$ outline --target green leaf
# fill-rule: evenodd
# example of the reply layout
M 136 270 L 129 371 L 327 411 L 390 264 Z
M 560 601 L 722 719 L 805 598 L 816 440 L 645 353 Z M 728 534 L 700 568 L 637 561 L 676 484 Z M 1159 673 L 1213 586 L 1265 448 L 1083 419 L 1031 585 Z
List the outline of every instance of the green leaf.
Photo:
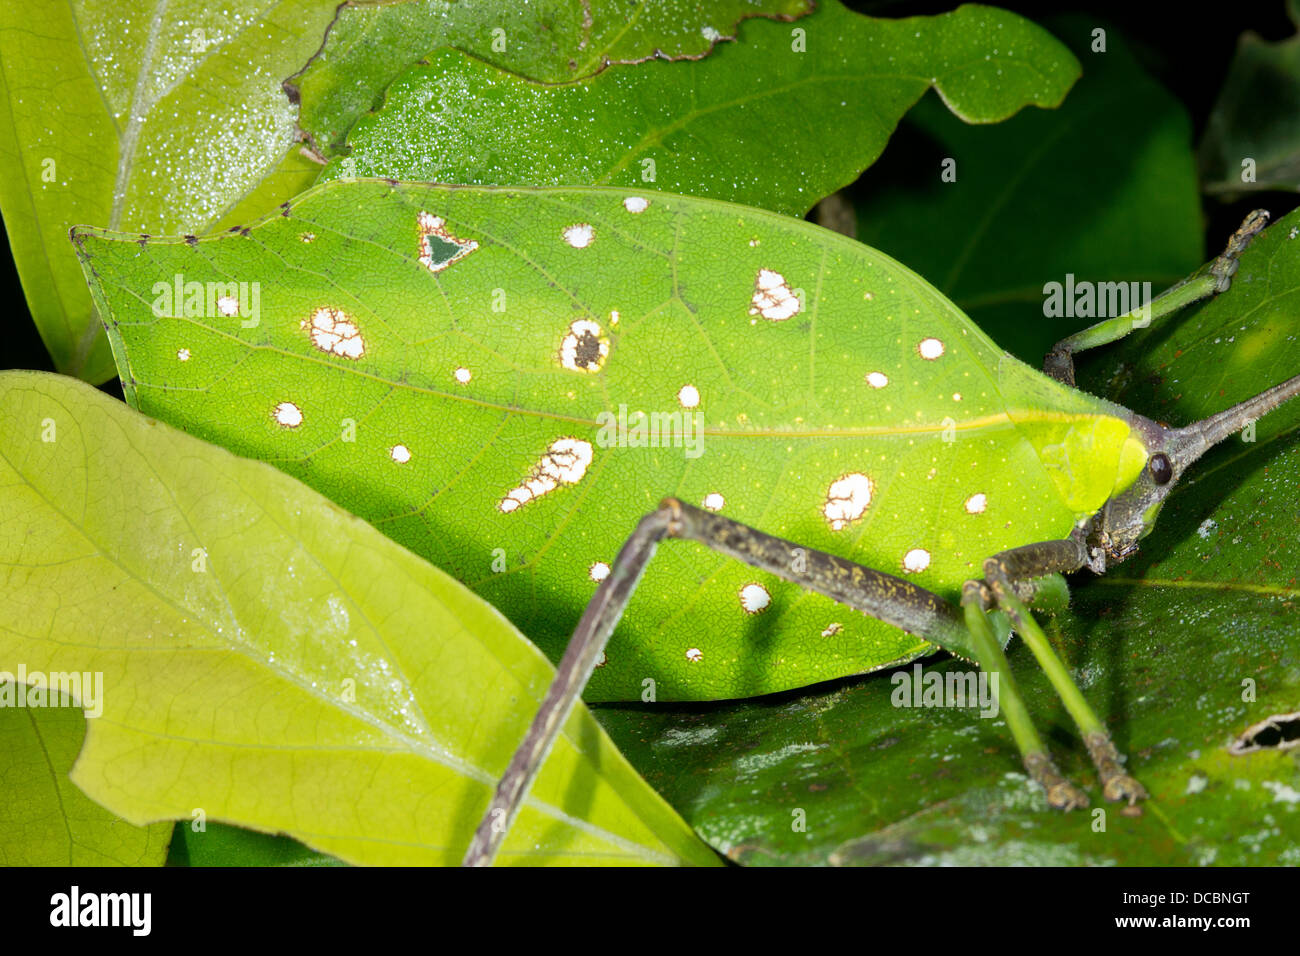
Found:
M 394 79 L 437 46 L 453 46 L 522 77 L 555 84 L 589 76 L 612 64 L 638 63 L 651 58 L 699 58 L 707 55 L 719 39 L 732 39 L 741 20 L 756 16 L 791 20 L 812 9 L 812 0 L 711 0 L 706 9 L 694 0 L 639 0 L 631 12 L 621 0 L 539 0 L 504 11 L 498 3 L 463 0 L 450 4 L 432 0 L 367 6 L 343 5 L 321 49 L 291 82 L 302 101 L 301 128 L 325 155 L 333 155 L 356 118 L 374 106 Z
M 814 15 L 791 25 L 758 19 L 742 24 L 740 42 L 722 45 L 704 60 L 612 68 L 572 83 L 542 84 L 506 72 L 457 50 L 441 49 L 397 78 L 387 90 L 381 110 L 358 120 L 348 137 L 349 155 L 333 160 L 321 180 L 367 176 L 466 184 L 623 185 L 726 199 L 796 215 L 855 178 L 880 155 L 900 117 L 932 86 L 966 123 L 1000 122 L 1026 105 L 1057 106 L 1079 73 L 1077 60 L 1044 30 L 1014 14 L 971 4 L 941 16 L 888 20 L 865 18 L 830 0 Z
M 249 457 L 271 461 L 477 590 L 557 659 L 599 580 L 641 517 L 671 494 L 800 542 L 904 576 L 952 600 L 982 558 L 1010 546 L 1067 535 L 1089 503 L 1098 508 L 1116 478 L 1115 443 L 1129 432 L 1101 401 L 1052 383 L 1011 359 L 914 273 L 878 252 L 800 220 L 708 200 L 610 189 L 495 189 L 363 181 L 319 186 L 248 231 L 199 241 L 157 240 L 142 244 L 86 230 L 76 237 L 117 354 L 128 400 L 142 410 Z M 928 643 L 699 546 L 680 541 L 652 563 L 588 691 L 588 699 L 640 699 L 652 678 L 657 700 L 750 696 L 892 665 L 927 651 Z M 1094 467 L 1067 471 L 1044 463 L 1041 447 L 1080 441 L 1088 440 Z M 980 441 L 944 441 L 946 423 L 981 435 Z
M 909 264 L 936 285 L 1001 345 L 1036 367 L 1053 344 L 1097 319 L 1046 317 L 1044 285 L 1074 276 L 1077 282 L 1150 282 L 1155 293 L 1184 277 L 1204 261 L 1200 204 L 1187 110 L 1138 65 L 1116 29 L 1108 28 L 1106 53 L 1089 52 L 1095 18 L 1066 17 L 1048 24 L 1084 61 L 1084 75 L 1058 110 L 1023 112 L 993 129 L 957 122 L 930 97 L 918 104 L 906 119 L 904 133 L 894 143 L 913 149 L 899 155 L 894 148 L 863 182 L 867 189 L 858 199 L 858 237 Z M 942 181 L 945 159 L 955 160 L 955 182 Z
M 296 116 L 279 83 L 317 50 L 338 0 L 287 0 L 269 5 L 259 0 L 228 0 L 217 7 L 201 0 L 154 0 L 144 3 L 115 0 L 74 0 L 56 3 L 6 3 L 0 11 L 0 99 L 7 107 L 0 116 L 0 150 L 7 172 L 0 180 L 0 205 L 30 310 L 57 369 L 99 383 L 113 375 L 111 356 L 78 266 L 65 241 L 70 225 L 91 222 L 126 231 L 179 234 L 204 232 L 252 193 L 259 214 L 306 187 L 319 168 L 292 153 Z
M 1008 651 L 1018 686 L 1063 772 L 1090 792 L 1092 808 L 1066 814 L 1049 808 L 1040 789 L 1028 780 L 1002 718 L 982 719 L 971 709 L 893 706 L 897 674 L 916 684 L 912 669 L 860 678 L 839 687 L 732 703 L 664 709 L 600 706 L 596 716 L 640 771 L 714 847 L 736 862 L 751 865 L 1207 865 L 1296 865 L 1300 763 L 1292 750 L 1231 757 L 1224 748 L 1236 735 L 1267 714 L 1294 711 L 1299 689 L 1295 609 L 1262 594 L 1240 595 L 1235 610 L 1266 626 L 1239 638 L 1185 626 L 1200 616 L 1201 593 L 1182 590 L 1167 613 L 1111 621 L 1118 594 L 1084 587 L 1076 612 L 1093 625 L 1068 638 L 1047 622 L 1055 645 L 1131 760 L 1129 766 L 1153 795 L 1135 819 L 1101 798 L 1093 769 L 1073 725 L 1026 647 L 1017 639 Z M 972 666 L 949 658 L 923 667 L 930 680 L 969 673 Z M 1257 702 L 1241 703 L 1242 677 L 1258 680 Z M 1093 830 L 1102 809 L 1106 831 Z
M 180 821 L 175 826 L 175 832 L 168 858 L 168 866 L 336 866 L 342 864 L 336 858 L 315 852 L 294 839 L 213 823 L 207 824 L 202 831 L 195 831 L 190 821 Z
M 734 704 L 659 709 L 600 707 L 596 716 L 642 773 L 714 847 L 740 863 L 774 864 L 1279 865 L 1300 865 L 1294 836 L 1300 823 L 1300 750 L 1264 749 L 1241 757 L 1227 752 L 1230 742 L 1269 715 L 1294 713 L 1300 700 L 1300 581 L 1300 504 L 1300 402 L 1294 401 L 1257 422 L 1254 443 L 1233 442 L 1208 454 L 1170 498 L 1140 553 L 1099 578 L 1075 575 L 1073 609 L 1045 622 L 1054 644 L 1130 759 L 1129 766 L 1153 795 L 1138 819 L 1099 799 L 1095 776 L 1075 729 L 1025 646 L 1016 640 L 1008 651 L 1021 691 L 1064 772 L 1090 789 L 1095 804 L 1089 813 L 1056 814 L 1027 780 L 1001 720 L 981 719 L 969 709 L 894 707 L 895 672 L 857 680 L 832 689 Z M 1300 339 L 1292 319 L 1300 303 L 1300 218 L 1300 211 L 1276 223 L 1247 250 L 1229 292 L 1101 354 L 1080 368 L 1083 383 L 1178 425 L 1214 413 L 1300 371 Z M 925 667 L 928 674 L 964 673 L 969 665 L 948 659 Z M 1095 832 L 1093 812 L 1106 810 L 1106 831 Z M 1255 699 L 1242 698 L 1250 680 Z
M 1227 197 L 1273 188 L 1300 192 L 1300 35 L 1273 44 L 1248 31 L 1239 38 L 1237 50 L 1206 126 L 1199 153 L 1205 191 Z M 1293 0 L 1287 6 L 1293 23 L 1300 25 L 1300 3 Z M 1252 164 L 1249 181 L 1243 164 L 1249 160 Z
M 166 822 L 138 828 L 92 802 L 67 779 L 85 735 L 86 722 L 81 709 L 60 695 L 55 699 L 42 697 L 40 706 L 0 706 L 0 845 L 0 866 L 160 866 L 167 854 L 171 828 Z M 12 670 L 0 679 L 10 681 L 7 687 L 0 683 L 0 695 L 18 693 Z M 8 656 L 0 657 L 8 665 Z
M 137 824 L 195 816 L 284 834 L 351 863 L 455 863 L 554 673 L 541 655 L 496 612 L 440 572 L 284 474 L 175 431 L 70 378 L 10 371 L 0 379 L 0 563 L 7 581 L 0 593 L 0 659 L 43 673 L 86 671 L 103 674 L 103 714 L 93 719 L 71 779 L 95 802 Z M 579 709 L 568 724 L 505 847 L 505 859 L 520 862 L 710 863 L 715 859 L 617 753 L 587 712 Z

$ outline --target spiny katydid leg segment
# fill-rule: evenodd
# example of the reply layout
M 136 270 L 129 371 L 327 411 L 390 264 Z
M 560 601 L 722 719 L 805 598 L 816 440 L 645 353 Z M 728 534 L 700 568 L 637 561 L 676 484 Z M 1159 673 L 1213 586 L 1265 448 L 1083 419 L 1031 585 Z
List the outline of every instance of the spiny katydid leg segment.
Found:
M 1210 264 L 1161 293 L 1148 303 L 1120 316 L 1103 320 L 1057 343 L 1044 359 L 1044 370 L 1047 375 L 1070 386 L 1075 386 L 1074 354 L 1114 342 L 1138 328 L 1142 328 L 1199 300 L 1227 291 L 1238 268 L 1238 257 L 1269 221 L 1269 213 L 1263 209 L 1252 211 L 1229 240 L 1224 252 Z
M 998 698 L 1031 776 L 1046 788 L 1054 806 L 1068 808 L 1087 804 L 1087 797 L 1059 774 L 1037 735 L 990 624 L 983 600 L 966 605 L 964 618 L 951 604 L 929 591 L 901 579 L 815 549 L 810 549 L 670 498 L 638 524 L 584 612 L 534 720 L 501 779 L 489 807 L 472 838 L 463 862 L 468 866 L 488 866 L 514 820 L 533 781 L 577 701 L 660 541 L 667 537 L 695 540 L 718 552 L 788 580 L 976 662 L 998 676 Z M 1036 573 L 1038 578 L 1055 570 L 1050 567 Z M 983 582 L 974 582 L 977 596 Z

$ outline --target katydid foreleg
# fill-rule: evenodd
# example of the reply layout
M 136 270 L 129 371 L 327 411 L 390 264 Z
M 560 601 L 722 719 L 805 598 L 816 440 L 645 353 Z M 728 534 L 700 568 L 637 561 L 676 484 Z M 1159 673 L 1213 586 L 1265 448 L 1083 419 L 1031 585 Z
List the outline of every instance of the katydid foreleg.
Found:
M 640 521 L 582 616 L 536 717 L 501 779 L 488 810 L 473 835 L 463 863 L 474 867 L 489 864 L 590 675 L 660 541 L 666 537 L 694 540 L 718 552 L 771 573 L 922 638 L 999 674 L 998 696 L 1031 774 L 1062 807 L 1084 805 L 1087 798 L 1059 775 L 1038 738 L 1013 682 L 1001 648 L 982 609 L 978 632 L 973 635 L 956 609 L 937 595 L 904 580 L 827 553 L 805 547 L 670 498 Z
M 1208 266 L 1166 290 L 1149 302 L 1122 315 L 1102 320 L 1057 343 L 1044 359 L 1044 373 L 1070 386 L 1075 386 L 1074 354 L 1119 340 L 1138 328 L 1142 328 L 1195 302 L 1227 290 L 1238 267 L 1238 257 L 1270 220 L 1267 210 L 1254 210 L 1246 218 L 1230 239 L 1223 253 Z

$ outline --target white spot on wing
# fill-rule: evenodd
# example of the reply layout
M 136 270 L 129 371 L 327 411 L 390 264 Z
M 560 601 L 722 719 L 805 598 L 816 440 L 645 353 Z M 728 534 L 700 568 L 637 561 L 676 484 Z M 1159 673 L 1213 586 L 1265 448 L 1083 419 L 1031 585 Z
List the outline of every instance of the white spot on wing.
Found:
M 922 339 L 917 346 L 918 352 L 923 359 L 930 360 L 935 360 L 942 356 L 945 352 L 945 347 L 943 342 L 936 338 L 931 338 Z
M 498 509 L 504 513 L 509 513 L 564 484 L 574 484 L 581 480 L 593 459 L 592 445 L 587 441 L 570 437 L 563 437 L 553 442 L 530 473 L 521 484 L 507 493 L 498 503 Z
M 750 583 L 743 586 L 739 592 L 739 598 L 742 609 L 749 614 L 757 614 L 763 612 L 769 605 L 771 600 L 770 594 L 765 587 L 757 583 Z
M 874 486 L 870 477 L 862 473 L 854 472 L 842 476 L 829 485 L 823 512 L 833 531 L 841 530 L 848 524 L 861 518 L 871 502 L 874 490 Z
M 343 310 L 331 307 L 322 307 L 316 309 L 309 318 L 301 323 L 301 327 L 308 330 L 312 344 L 320 351 L 355 360 L 361 358 L 365 352 L 365 346 L 357 326 Z
M 602 336 L 602 330 L 596 322 L 586 319 L 573 321 L 561 343 L 559 351 L 559 359 L 562 366 L 573 371 L 596 372 L 602 367 L 609 353 L 609 341 Z
M 579 249 L 588 247 L 594 240 L 594 229 L 589 223 L 577 223 L 567 226 L 563 231 L 563 237 L 566 243 L 575 248 Z
M 299 407 L 292 402 L 284 401 L 276 405 L 272 412 L 272 416 L 279 425 L 288 428 L 296 428 L 300 426 L 303 420 L 303 416 Z
M 925 570 L 929 567 L 931 559 L 930 552 L 924 549 L 918 548 L 909 550 L 904 556 L 903 561 L 903 569 L 910 573 L 917 573 Z
M 473 240 L 463 240 L 456 237 L 447 230 L 444 218 L 422 211 L 417 215 L 419 262 L 434 273 L 439 272 L 478 249 L 478 243 Z M 433 239 L 440 239 L 439 246 L 451 245 L 457 248 L 450 256 L 445 257 L 445 249 L 435 249 Z
M 781 274 L 769 269 L 760 269 L 756 277 L 749 315 L 759 315 L 772 321 L 783 321 L 789 319 L 800 311 L 800 301 L 790 288 Z

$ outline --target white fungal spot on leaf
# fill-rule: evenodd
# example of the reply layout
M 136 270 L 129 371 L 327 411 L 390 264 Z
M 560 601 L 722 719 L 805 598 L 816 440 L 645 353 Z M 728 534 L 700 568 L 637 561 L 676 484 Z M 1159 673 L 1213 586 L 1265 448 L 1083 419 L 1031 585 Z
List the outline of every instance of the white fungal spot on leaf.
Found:
M 457 382 L 461 384 L 468 384 L 472 378 L 472 374 L 469 369 L 463 367 L 459 367 L 454 370 L 453 375 Z
M 691 648 L 686 651 L 685 655 L 687 660 L 693 663 L 697 663 L 703 660 L 703 652 L 698 648 Z
M 983 493 L 977 493 L 972 495 L 965 501 L 964 506 L 965 511 L 970 514 L 981 514 L 986 510 L 987 502 L 987 496 Z
M 589 575 L 591 580 L 598 583 L 604 580 L 609 574 L 611 569 L 607 563 L 598 561 L 589 566 Z
M 749 311 L 749 315 L 759 315 L 772 321 L 785 321 L 800 311 L 800 302 L 781 274 L 769 269 L 760 269 L 756 277 L 751 307 Z
M 498 509 L 504 513 L 513 512 L 523 505 L 548 493 L 563 484 L 574 484 L 581 480 L 593 459 L 593 447 L 588 441 L 570 437 L 563 437 L 553 442 L 530 473 L 521 484 L 507 493 L 498 503 Z
M 829 624 L 821 633 L 821 637 L 830 637 L 839 633 L 842 629 L 842 624 L 837 622 Z
M 642 197 L 635 197 L 628 197 L 623 200 L 623 204 L 625 208 L 629 213 L 638 214 L 646 210 L 650 201 Z
M 365 352 L 365 346 L 358 327 L 343 310 L 331 307 L 322 307 L 315 310 L 309 318 L 301 323 L 301 327 L 307 329 L 312 343 L 318 350 L 353 360 L 361 358 Z
M 434 273 L 439 272 L 478 249 L 478 243 L 473 240 L 463 240 L 456 237 L 447 230 L 444 218 L 422 210 L 417 217 L 419 262 Z
M 396 444 L 390 450 L 390 456 L 393 461 L 399 464 L 405 464 L 411 460 L 411 453 L 405 444 Z
M 925 570 L 929 567 L 931 559 L 931 555 L 929 551 L 919 548 L 909 550 L 904 556 L 903 561 L 903 568 L 906 572 L 913 573 L 917 573 Z
M 757 614 L 763 612 L 769 606 L 771 599 L 770 594 L 765 587 L 757 583 L 750 583 L 743 586 L 739 592 L 739 598 L 742 609 L 749 614 Z
M 616 310 L 612 310 L 610 313 L 610 319 L 609 319 L 611 327 L 618 325 L 620 318 L 620 313 Z
M 563 231 L 564 241 L 574 248 L 579 249 L 588 247 L 594 240 L 594 229 L 589 223 L 576 223 L 566 227 Z
M 311 232 L 303 232 L 299 238 L 304 243 L 310 243 L 316 240 L 316 235 Z
M 826 500 L 823 506 L 823 512 L 833 531 L 840 530 L 850 523 L 859 519 L 864 514 L 872 499 L 874 491 L 874 484 L 871 478 L 863 473 L 856 472 L 844 475 L 832 482 L 828 489 Z
M 303 420 L 303 416 L 299 407 L 292 402 L 284 401 L 276 405 L 272 412 L 272 416 L 279 425 L 288 428 L 296 428 L 300 426 Z
M 602 367 L 609 353 L 609 341 L 603 337 L 601 327 L 594 321 L 584 319 L 573 322 L 561 343 L 559 351 L 559 359 L 562 366 L 569 370 L 585 372 L 596 372 Z
M 700 399 L 700 395 L 698 389 L 693 385 L 687 384 L 682 386 L 677 395 L 677 399 L 683 408 L 694 408 L 699 405 Z
M 707 511 L 717 512 L 721 511 L 725 504 L 725 500 L 724 496 L 715 492 L 706 495 L 703 501 L 703 506 Z
M 874 371 L 866 374 L 866 381 L 872 388 L 879 389 L 886 387 L 889 383 L 889 378 L 883 373 L 878 371 Z
M 191 357 L 190 349 L 185 348 L 180 348 L 176 354 L 178 360 L 182 362 L 188 361 Z
M 224 295 L 216 299 L 216 307 L 219 313 L 225 317 L 232 317 L 238 315 L 239 306 L 238 299 L 232 296 Z
M 935 360 L 942 356 L 945 352 L 945 347 L 943 342 L 936 338 L 927 338 L 920 341 L 917 346 L 918 352 L 923 359 L 930 360 Z

